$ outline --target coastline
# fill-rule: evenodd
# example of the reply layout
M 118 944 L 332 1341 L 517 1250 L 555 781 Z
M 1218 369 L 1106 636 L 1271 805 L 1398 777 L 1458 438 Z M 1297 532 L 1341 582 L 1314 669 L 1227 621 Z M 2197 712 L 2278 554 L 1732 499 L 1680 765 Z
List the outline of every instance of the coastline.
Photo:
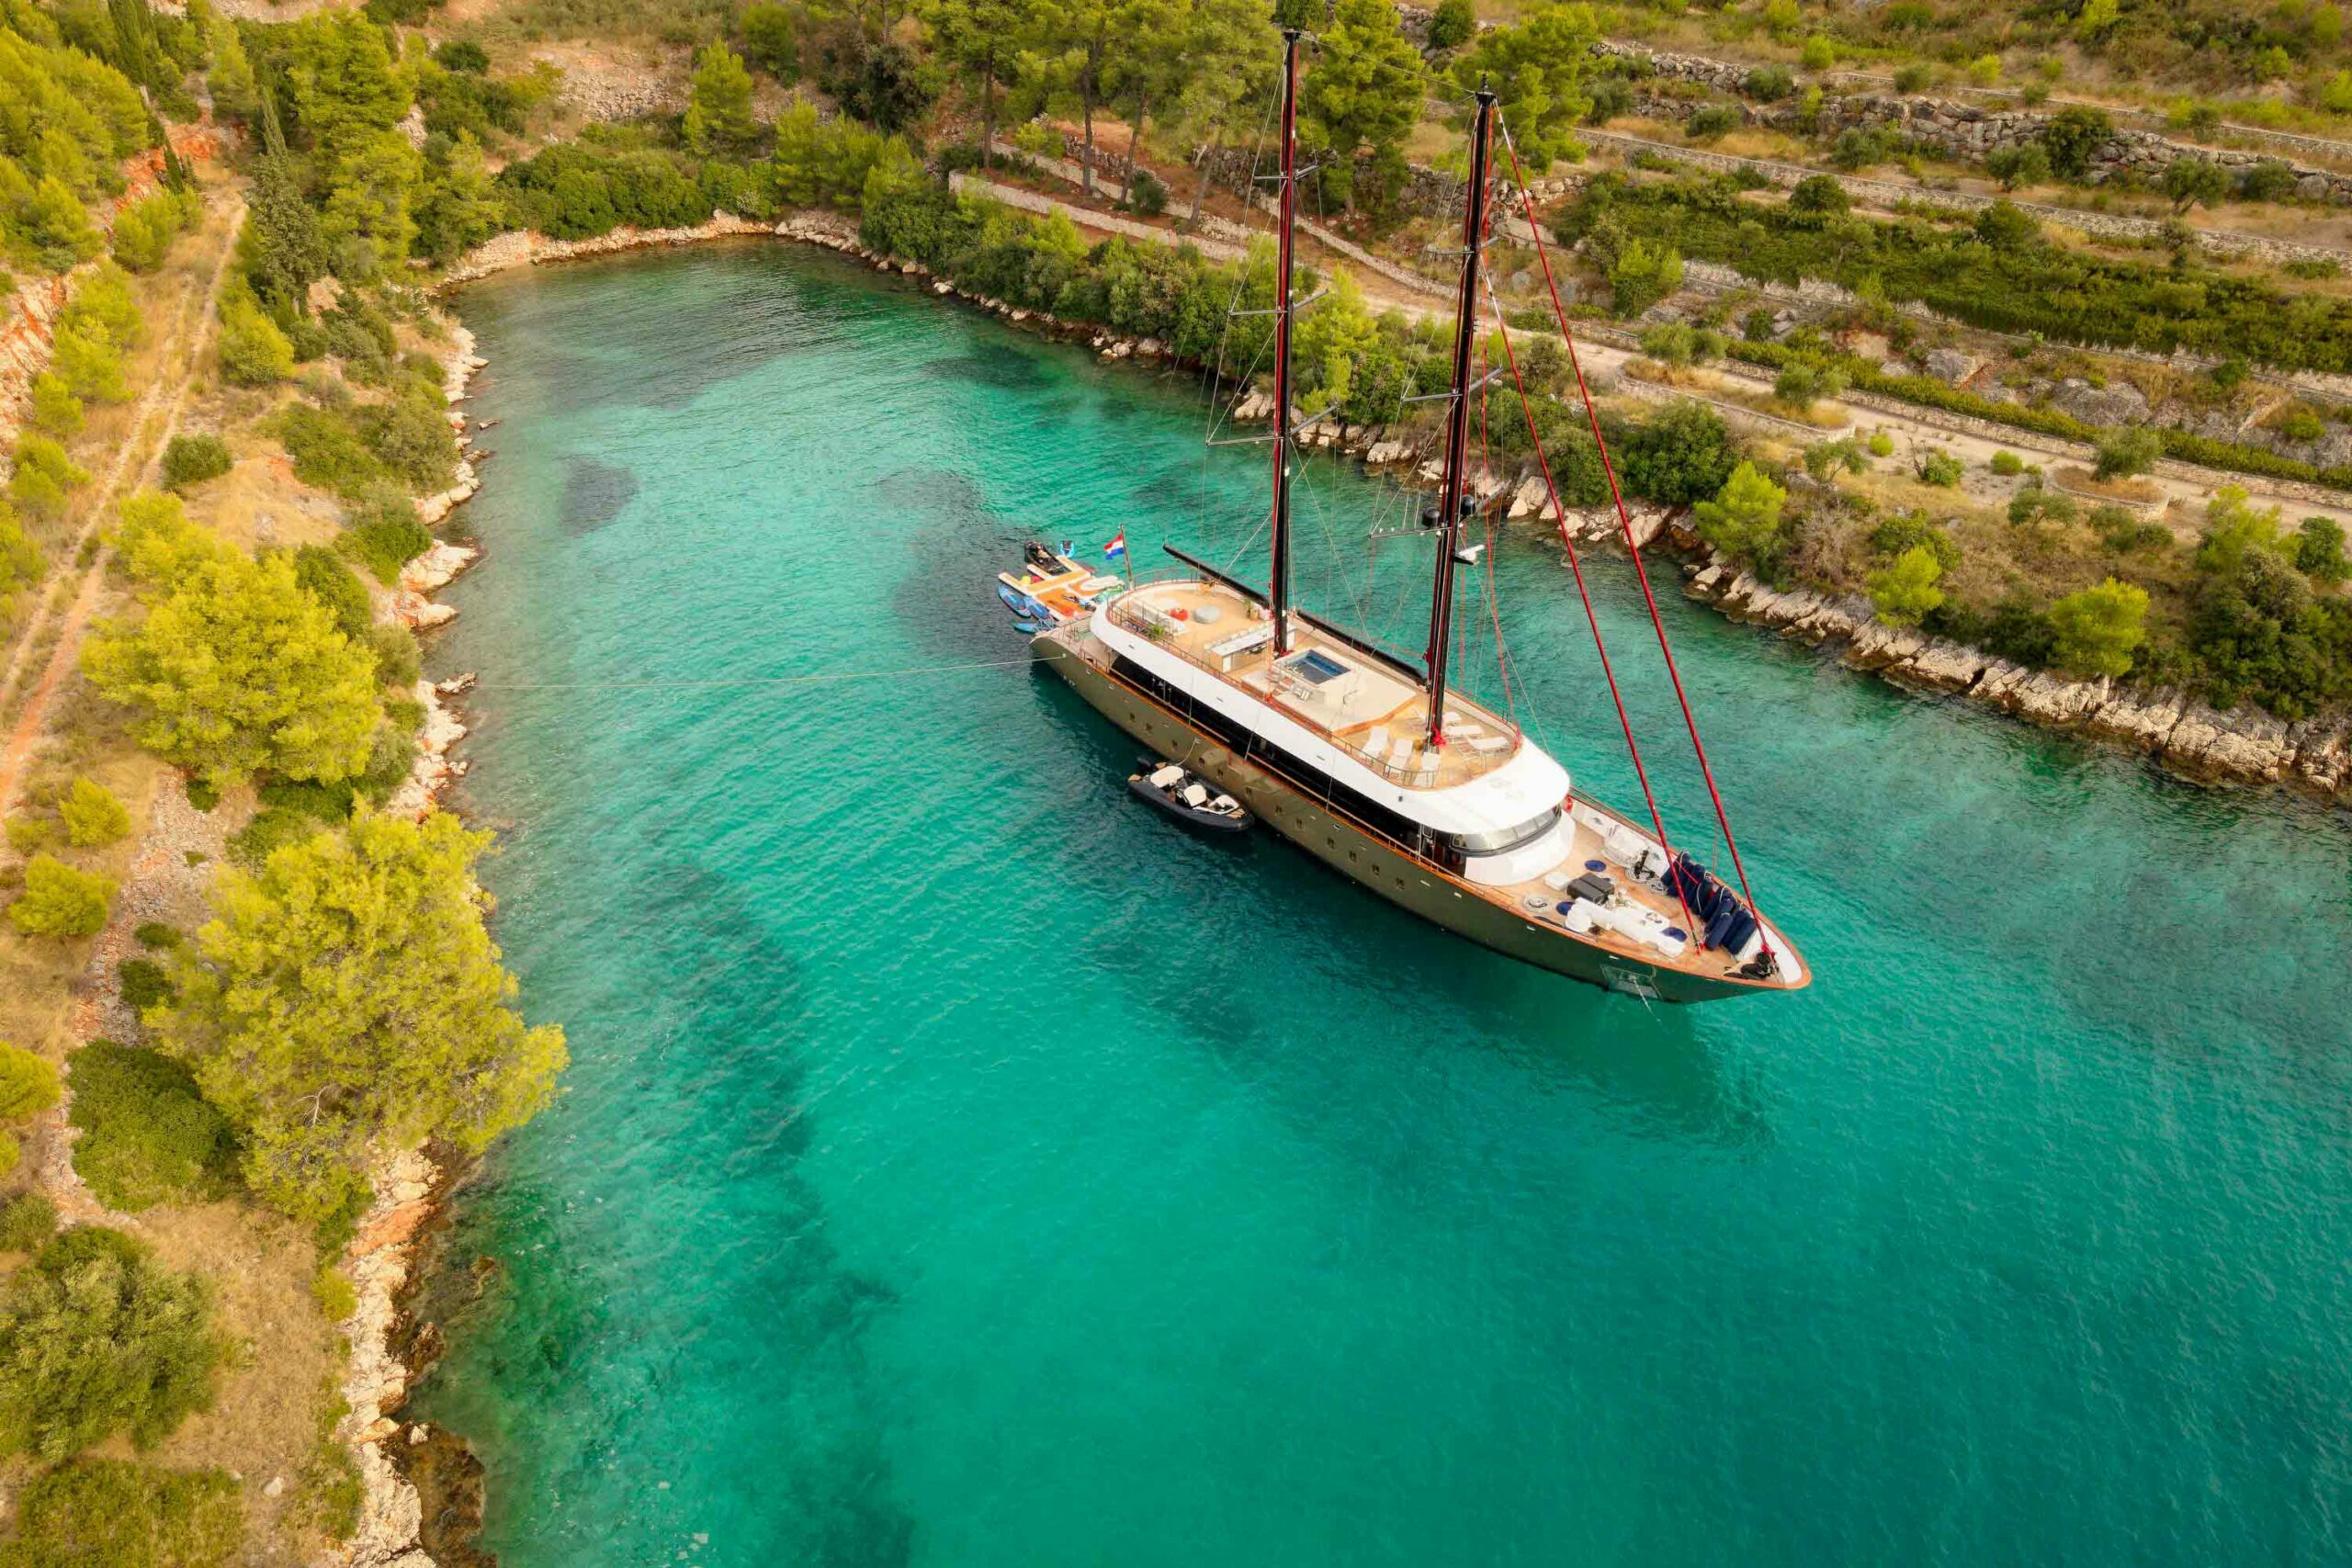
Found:
M 333 1434 L 356 1464 L 362 1494 L 357 1526 L 349 1540 L 324 1560 L 334 1568 L 486 1568 L 492 1561 L 469 1545 L 481 1522 L 481 1467 L 461 1438 L 428 1423 L 403 1423 L 397 1416 L 437 1354 L 439 1332 L 412 1309 L 428 1274 L 421 1260 L 427 1238 L 447 1224 L 453 1192 L 472 1168 L 450 1151 L 412 1149 L 383 1154 L 370 1176 L 374 1200 L 342 1254 L 342 1265 L 355 1290 L 356 1308 L 341 1326 L 350 1348 L 338 1391 L 346 1408 Z M 435 808 L 468 767 L 449 752 L 469 732 L 456 702 L 475 682 L 470 671 L 437 682 L 420 678 L 413 692 L 423 710 L 413 771 L 386 803 L 386 811 L 416 819 Z M 482 558 L 478 545 L 441 541 L 403 567 L 388 598 L 390 618 L 421 634 L 449 623 L 458 612 L 434 596 Z M 451 489 L 419 502 L 419 517 L 430 526 L 439 525 L 481 487 L 462 409 L 472 376 L 484 367 L 469 331 L 451 321 L 443 389 L 461 455 Z
M 1686 594 L 1735 620 L 1768 626 L 1915 694 L 1964 696 L 2042 728 L 2138 752 L 2177 776 L 2199 784 L 2277 786 L 2333 805 L 2352 807 L 2352 718 L 2287 722 L 2256 710 L 2219 711 L 2176 692 L 2145 690 L 2019 667 L 1978 649 L 1879 625 L 1867 604 L 1802 589 L 1782 592 L 1730 566 L 1686 531 L 1670 526 L 1664 509 L 1631 504 L 1636 547 L 1665 541 L 1680 558 Z M 925 283 L 931 293 L 978 307 L 1015 326 L 1066 341 L 1083 341 L 1104 359 L 1180 365 L 1166 344 L 1069 321 L 970 291 L 922 265 L 876 254 L 858 241 L 854 222 L 842 214 L 812 210 L 768 225 L 721 212 L 703 226 L 660 230 L 618 229 L 590 240 L 557 241 L 514 231 L 469 254 L 435 285 L 436 293 L 516 268 L 650 248 L 674 248 L 715 239 L 762 236 L 814 244 Z M 1381 468 L 1414 468 L 1430 461 L 1420 445 L 1376 427 L 1324 424 L 1301 443 Z M 1480 471 L 1471 481 L 1481 500 L 1510 521 L 1555 520 L 1532 464 L 1512 474 Z M 1563 528 L 1577 544 L 1624 547 L 1613 509 L 1584 513 L 1571 509 Z M 1250 392 L 1235 408 L 1236 422 L 1263 421 L 1272 413 L 1271 399 Z

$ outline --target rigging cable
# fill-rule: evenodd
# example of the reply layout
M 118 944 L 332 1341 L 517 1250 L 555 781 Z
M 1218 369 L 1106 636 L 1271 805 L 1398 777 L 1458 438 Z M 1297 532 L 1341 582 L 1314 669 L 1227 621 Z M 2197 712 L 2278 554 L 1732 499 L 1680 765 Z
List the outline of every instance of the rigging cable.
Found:
M 1724 841 L 1751 913 L 1756 917 L 1761 936 L 1760 954 L 1767 959 L 1773 957 L 1771 939 L 1763 925 L 1761 911 L 1754 896 L 1686 692 L 1681 682 L 1613 467 L 1560 299 L 1549 257 L 1512 138 L 1504 124 L 1503 138 L 1526 210 L 1529 228 L 1596 446 L 1668 671 L 1679 704 Z
M 1498 333 L 1520 400 L 1539 468 L 1544 479 L 1547 499 L 1570 565 L 1600 664 L 1660 847 L 1671 864 L 1674 854 L 1614 672 L 1573 538 L 1510 340 L 1507 321 L 1502 321 Z M 1678 885 L 1669 877 L 1687 926 L 1695 941 L 1702 933 Z

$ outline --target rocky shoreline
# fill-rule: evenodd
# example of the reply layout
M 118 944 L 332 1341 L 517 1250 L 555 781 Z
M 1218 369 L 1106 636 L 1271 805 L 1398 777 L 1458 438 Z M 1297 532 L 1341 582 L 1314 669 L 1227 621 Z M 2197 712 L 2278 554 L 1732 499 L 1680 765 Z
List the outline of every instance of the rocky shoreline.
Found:
M 358 1303 L 342 1329 L 350 1349 L 339 1392 L 347 1408 L 334 1435 L 353 1457 L 363 1488 L 358 1527 L 350 1540 L 325 1560 L 334 1568 L 479 1568 L 492 1562 L 469 1544 L 481 1523 L 481 1467 L 461 1438 L 428 1423 L 403 1423 L 396 1416 L 437 1351 L 438 1332 L 411 1310 L 426 1275 L 418 1259 L 426 1236 L 446 1224 L 451 1193 L 466 1171 L 457 1157 L 413 1149 L 386 1155 L 370 1176 L 375 1200 L 342 1256 Z M 412 773 L 387 801 L 385 810 L 415 819 L 434 809 L 468 765 L 449 753 L 468 731 L 455 703 L 475 682 L 469 671 L 438 682 L 420 679 L 413 694 L 424 711 Z M 455 619 L 456 611 L 433 596 L 481 558 L 477 546 L 442 541 L 405 566 L 389 597 L 389 617 L 420 634 Z M 472 376 L 484 367 L 469 331 L 454 325 L 443 389 L 461 451 L 471 446 L 463 404 Z M 435 527 L 480 490 L 480 473 L 469 457 L 461 457 L 451 489 L 419 503 L 420 519 Z
M 1723 560 L 1692 536 L 1677 529 L 1672 539 L 1686 554 L 1687 593 L 1736 620 L 1766 626 L 1814 646 L 1833 649 L 1843 662 L 1917 691 L 1963 695 L 2039 726 L 2139 750 L 2178 775 L 2199 784 L 2275 784 L 2338 806 L 2352 806 L 2352 726 L 2324 720 L 2290 725 L 2263 713 L 2221 712 L 2176 692 L 2139 690 L 2028 669 L 1958 643 L 1879 624 L 1866 600 L 1832 598 L 1808 590 L 1780 592 Z

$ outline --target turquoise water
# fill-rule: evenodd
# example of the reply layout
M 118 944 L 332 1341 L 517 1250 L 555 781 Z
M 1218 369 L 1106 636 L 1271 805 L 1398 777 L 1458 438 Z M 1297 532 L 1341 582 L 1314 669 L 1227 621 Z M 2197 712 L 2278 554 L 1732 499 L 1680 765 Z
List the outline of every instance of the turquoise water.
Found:
M 2210 795 L 1958 705 L 1909 699 L 1676 600 L 1666 607 L 1762 901 L 1821 971 L 1801 997 L 1657 1012 L 1495 958 L 1379 904 L 1271 839 L 1223 845 L 1184 837 L 1123 795 L 1131 748 L 1021 653 L 988 584 L 1028 535 L 1244 546 L 1264 448 L 1204 449 L 1194 389 L 1034 340 L 831 258 L 778 246 L 632 258 L 491 283 L 461 301 L 494 367 L 478 401 L 498 455 L 471 520 L 490 549 L 435 664 L 482 671 L 468 808 L 506 830 L 497 925 L 534 1015 L 565 1021 L 576 1059 L 562 1102 L 497 1154 L 462 1214 L 458 1252 L 503 1264 L 423 1403 L 474 1439 L 491 1472 L 490 1544 L 511 1568 L 561 1564 L 2321 1562 L 2352 1552 L 2351 895 L 2345 820 L 2280 800 Z M 1583 781 L 1635 803 L 1556 547 L 1515 535 L 1497 561 L 1525 709 Z M 1307 476 L 1306 573 L 1323 602 L 1408 635 L 1412 542 L 1363 576 L 1363 518 L 1397 510 L 1374 483 L 1324 466 Z M 1669 807 L 1695 838 L 1705 811 L 1622 558 L 1596 576 Z M 885 680 L 783 684 L 806 674 L 922 669 Z

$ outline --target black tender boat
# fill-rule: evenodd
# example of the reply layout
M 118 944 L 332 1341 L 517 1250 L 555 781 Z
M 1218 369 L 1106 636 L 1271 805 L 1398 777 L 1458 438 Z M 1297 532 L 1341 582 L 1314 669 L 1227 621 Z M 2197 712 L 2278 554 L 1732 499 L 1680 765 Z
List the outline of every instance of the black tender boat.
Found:
M 1127 781 L 1131 792 L 1161 812 L 1190 827 L 1218 833 L 1246 832 L 1255 819 L 1231 795 L 1176 764 L 1138 758 L 1137 770 Z

